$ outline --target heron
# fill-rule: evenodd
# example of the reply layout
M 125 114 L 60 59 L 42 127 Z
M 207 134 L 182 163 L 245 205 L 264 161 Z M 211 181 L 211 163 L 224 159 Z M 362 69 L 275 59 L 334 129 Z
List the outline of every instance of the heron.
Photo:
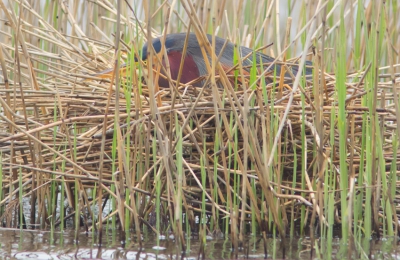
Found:
M 180 70 L 182 69 L 179 81 L 182 84 L 194 83 L 192 85 L 199 87 L 203 86 L 205 76 L 209 75 L 205 58 L 205 54 L 211 64 L 211 56 L 206 52 L 202 52 L 202 47 L 195 33 L 173 33 L 166 35 L 165 39 L 161 37 L 153 39 L 151 44 L 156 54 L 161 54 L 163 44 L 168 60 L 170 72 L 170 78 L 175 81 L 178 79 Z M 254 60 L 258 69 L 265 69 L 269 68 L 269 77 L 265 77 L 267 82 L 271 82 L 272 74 L 279 76 L 283 67 L 283 63 L 273 63 L 275 59 L 261 52 L 242 46 L 237 47 L 241 59 L 244 73 L 248 75 L 253 66 Z M 233 75 L 233 69 L 237 64 L 234 53 L 235 49 L 235 44 L 225 39 L 215 36 L 214 47 L 215 52 L 224 71 L 228 72 L 229 75 Z M 290 80 L 292 76 L 297 74 L 300 65 L 296 64 L 287 64 L 284 77 Z M 159 87 L 164 88 L 168 88 L 170 83 L 164 69 L 160 73 L 164 75 L 159 77 L 158 82 Z M 143 45 L 140 57 L 142 61 L 147 61 L 150 57 L 149 43 L 148 42 Z M 109 77 L 113 69 L 108 69 L 97 74 L 100 78 L 105 78 Z M 304 73 L 308 76 L 312 74 L 311 62 L 306 62 Z M 159 56 L 165 69 L 166 63 L 163 57 Z M 207 40 L 212 43 L 212 35 L 207 35 Z M 187 47 L 185 48 L 186 37 L 187 39 Z M 180 65 L 183 60 L 183 66 Z M 125 63 L 122 67 L 126 67 Z

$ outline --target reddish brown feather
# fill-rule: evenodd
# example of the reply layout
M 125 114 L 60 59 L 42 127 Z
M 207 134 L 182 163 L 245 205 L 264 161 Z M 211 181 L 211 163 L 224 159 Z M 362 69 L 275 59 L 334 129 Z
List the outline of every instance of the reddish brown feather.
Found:
M 180 83 L 185 84 L 192 81 L 196 79 L 200 76 L 198 68 L 191 55 L 186 55 L 182 69 L 181 77 L 180 79 Z M 168 56 L 170 66 L 171 76 L 172 80 L 177 80 L 179 72 L 181 60 L 182 60 L 182 53 L 178 51 L 170 51 L 167 56 Z M 162 87 L 168 87 L 169 85 L 167 80 L 161 77 L 159 79 L 159 86 Z M 163 60 L 163 66 L 165 66 L 165 62 Z

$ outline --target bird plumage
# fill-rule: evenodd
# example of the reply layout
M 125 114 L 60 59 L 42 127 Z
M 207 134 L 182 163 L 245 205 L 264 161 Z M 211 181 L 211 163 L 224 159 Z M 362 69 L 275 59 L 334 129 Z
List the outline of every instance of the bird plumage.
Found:
M 188 41 L 185 58 L 181 75 L 180 82 L 181 83 L 185 84 L 198 78 L 209 74 L 201 49 L 198 39 L 194 33 L 190 33 L 188 36 Z M 174 33 L 166 35 L 164 44 L 170 65 L 171 77 L 174 81 L 178 78 L 179 70 L 187 34 L 185 33 Z M 226 40 L 216 36 L 215 39 L 215 53 L 218 57 L 222 51 L 219 61 L 224 69 L 228 70 L 234 66 L 234 55 L 235 45 L 229 41 L 225 44 Z M 239 52 L 241 56 L 244 70 L 249 73 L 253 62 L 253 50 L 243 46 L 239 46 Z M 259 67 L 262 62 L 263 69 L 266 69 L 274 60 L 274 58 L 260 52 L 255 52 L 256 62 Z M 156 38 L 152 40 L 152 45 L 156 53 L 160 53 L 162 49 L 163 38 Z M 141 57 L 144 61 L 148 59 L 149 49 L 148 43 L 145 43 L 142 48 Z M 272 71 L 276 70 L 276 75 L 280 76 L 281 65 L 275 64 L 269 69 Z M 159 83 L 160 87 L 169 87 L 169 82 L 160 76 Z M 295 76 L 298 70 L 298 65 L 292 65 L 290 69 Z M 306 74 L 312 74 L 312 69 L 306 67 Z M 212 43 L 212 35 L 207 35 L 208 41 Z M 211 57 L 207 52 L 207 57 L 211 63 Z M 290 73 L 286 73 L 285 77 L 289 77 Z M 196 85 L 201 86 L 203 82 L 201 82 Z M 165 63 L 163 60 L 163 64 L 165 67 Z

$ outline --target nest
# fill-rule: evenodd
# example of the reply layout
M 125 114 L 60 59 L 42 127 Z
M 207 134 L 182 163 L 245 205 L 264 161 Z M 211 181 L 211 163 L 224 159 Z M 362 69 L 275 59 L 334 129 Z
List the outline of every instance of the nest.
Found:
M 271 84 L 250 89 L 243 86 L 230 85 L 225 89 L 209 86 L 198 88 L 190 86 L 160 90 L 152 97 L 149 87 L 142 82 L 134 82 L 122 77 L 118 96 L 114 85 L 107 81 L 83 80 L 70 74 L 49 83 L 42 82 L 41 88 L 33 91 L 26 83 L 18 90 L 1 92 L 1 100 L 12 100 L 11 104 L 15 112 L 12 122 L 4 115 L 1 121 L 2 128 L 1 145 L 3 180 L 3 190 L 7 191 L 21 173 L 23 187 L 28 194 L 39 189 L 48 189 L 51 182 L 62 177 L 66 183 L 78 181 L 80 189 L 103 185 L 107 194 L 116 198 L 116 194 L 110 188 L 113 183 L 123 195 L 125 188 L 143 199 L 137 213 L 144 222 L 149 219 L 153 210 L 157 180 L 162 182 L 161 198 L 170 203 L 178 203 L 167 193 L 181 189 L 186 211 L 195 215 L 201 212 L 202 194 L 207 194 L 207 212 L 211 216 L 216 208 L 225 214 L 231 211 L 225 202 L 235 196 L 241 201 L 240 190 L 248 183 L 255 187 L 254 194 L 245 199 L 247 213 L 255 202 L 259 210 L 266 206 L 259 195 L 267 188 L 273 191 L 271 196 L 282 200 L 282 205 L 298 205 L 290 210 L 298 214 L 301 206 L 318 207 L 315 203 L 315 183 L 320 174 L 330 168 L 340 176 L 339 133 L 336 117 L 338 109 L 334 79 L 325 78 L 326 82 L 317 96 L 315 86 L 304 80 L 296 92 L 288 85 Z M 369 109 L 361 104 L 361 97 L 366 94 L 361 84 L 348 86 L 348 97 L 346 103 L 346 129 L 349 155 L 347 162 L 350 176 L 357 177 L 360 171 L 360 153 L 363 117 L 371 115 Z M 392 136 L 396 126 L 395 110 L 389 108 L 378 108 L 375 112 L 385 130 L 382 134 L 382 154 L 389 172 L 393 157 Z M 70 205 L 74 205 L 72 192 L 67 189 Z M 338 184 L 332 188 L 338 193 L 340 188 Z M 6 192 L 3 204 L 11 195 Z M 382 93 L 378 92 L 378 100 L 382 98 Z M 306 186 L 301 181 L 306 176 Z

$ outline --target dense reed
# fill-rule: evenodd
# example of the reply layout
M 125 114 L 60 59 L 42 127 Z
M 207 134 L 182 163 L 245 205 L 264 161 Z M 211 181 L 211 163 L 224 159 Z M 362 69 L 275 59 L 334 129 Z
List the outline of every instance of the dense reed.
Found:
M 206 1 L 136 1 L 134 6 L 120 0 L 121 8 L 109 1 L 45 1 L 0 1 L 2 20 L 0 50 L 0 190 L 0 224 L 9 227 L 50 229 L 101 230 L 118 227 L 140 238 L 144 228 L 160 234 L 171 231 L 184 247 L 190 234 L 199 234 L 205 243 L 206 235 L 230 235 L 236 250 L 249 233 L 265 238 L 269 236 L 303 235 L 320 236 L 331 242 L 335 232 L 345 238 L 398 235 L 398 164 L 399 74 L 399 7 L 397 1 L 290 1 L 279 4 L 275 1 Z M 160 62 L 134 63 L 143 43 L 151 37 L 190 29 L 203 40 L 205 33 L 215 33 L 236 43 L 258 49 L 272 42 L 272 46 L 261 51 L 282 60 L 303 63 L 307 59 L 313 62 L 313 78 L 295 75 L 290 85 L 279 81 L 279 75 L 268 75 L 274 83 L 266 84 L 263 73 L 255 68 L 246 79 L 239 60 L 235 76 L 229 79 L 218 68 L 215 56 L 210 67 L 220 75 L 207 78 L 209 84 L 203 88 L 176 84 L 168 89 L 159 89 L 155 81 L 160 75 Z M 124 74 L 114 73 L 109 79 L 103 80 L 93 75 L 100 70 L 120 66 L 121 61 L 130 64 Z M 22 207 L 24 200 L 31 208 Z M 154 66 L 155 73 L 147 73 Z

